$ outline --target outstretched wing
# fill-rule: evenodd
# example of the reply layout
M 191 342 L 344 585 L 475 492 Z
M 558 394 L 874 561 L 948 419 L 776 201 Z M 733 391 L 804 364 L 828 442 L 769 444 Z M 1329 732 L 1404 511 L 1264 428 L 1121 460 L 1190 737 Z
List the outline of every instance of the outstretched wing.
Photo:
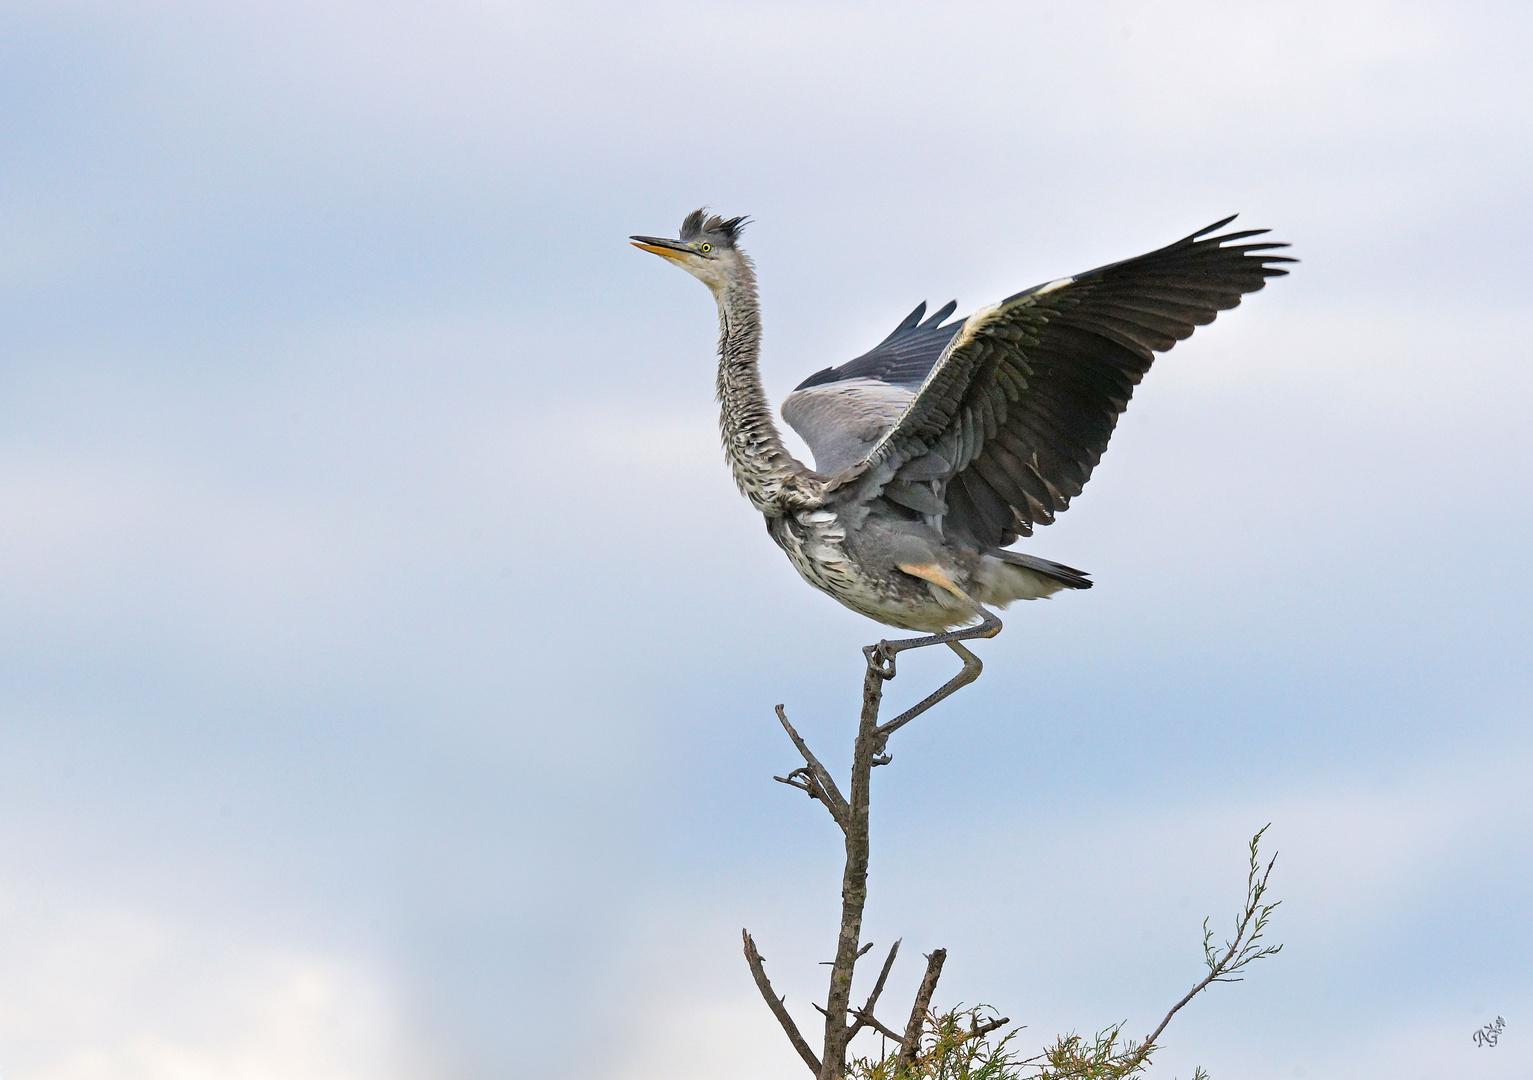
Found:
M 817 470 L 829 476 L 861 461 L 905 411 L 940 356 L 963 323 L 942 324 L 957 308 L 954 300 L 923 321 L 927 305 L 923 301 L 873 350 L 839 367 L 823 369 L 802 382 L 783 402 L 782 415 L 813 451 Z
M 828 485 L 834 499 L 860 502 L 883 496 L 926 515 L 943 514 L 943 528 L 984 548 L 1002 547 L 1055 518 L 1083 488 L 1106 447 L 1116 422 L 1157 352 L 1163 352 L 1284 271 L 1273 264 L 1295 261 L 1269 252 L 1286 244 L 1238 242 L 1267 232 L 1254 230 L 1208 236 L 1233 220 L 1232 216 L 1157 251 L 1020 292 L 967 318 L 896 420 L 859 463 L 844 466 Z

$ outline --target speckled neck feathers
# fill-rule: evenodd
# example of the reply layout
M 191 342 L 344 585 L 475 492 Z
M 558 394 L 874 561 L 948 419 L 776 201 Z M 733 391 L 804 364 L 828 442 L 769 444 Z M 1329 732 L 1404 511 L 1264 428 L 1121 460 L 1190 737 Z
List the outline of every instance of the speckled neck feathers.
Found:
M 720 333 L 717 395 L 721 406 L 720 423 L 722 444 L 738 487 L 756 509 L 771 518 L 820 504 L 819 485 L 811 479 L 809 470 L 784 449 L 760 380 L 758 365 L 761 329 L 755 279 L 751 264 L 742 252 L 737 270 L 716 294 L 720 319 Z

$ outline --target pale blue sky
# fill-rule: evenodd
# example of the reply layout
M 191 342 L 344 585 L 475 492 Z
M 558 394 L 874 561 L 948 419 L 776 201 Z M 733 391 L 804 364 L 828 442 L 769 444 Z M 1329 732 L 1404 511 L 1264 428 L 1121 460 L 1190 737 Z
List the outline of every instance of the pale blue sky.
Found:
M 940 1000 L 988 1001 L 1028 1026 L 1024 1043 L 1124 1020 L 1142 1035 L 1199 974 L 1202 915 L 1224 928 L 1241 895 L 1244 839 L 1270 820 L 1282 955 L 1191 1007 L 1169 1030 L 1157 1074 L 1263 1079 L 1527 1076 L 1533 1070 L 1532 797 L 1528 409 L 1533 367 L 1526 253 L 1533 238 L 1533 17 L 1517 4 L 960 4 L 354 4 L 9 3 L 0 22 L 0 1075 L 9 1080 L 747 1079 L 801 1075 L 739 959 L 738 928 L 749 925 L 805 1025 L 832 949 L 840 859 L 824 813 L 769 779 L 795 765 L 770 710 L 779 700 L 826 757 L 845 762 L 864 644 L 881 631 L 802 584 L 731 486 L 714 431 L 712 301 L 696 282 L 626 245 L 629 233 L 670 233 L 695 205 L 752 215 L 772 395 L 876 342 L 920 299 L 973 308 L 1031 284 L 1154 248 L 1232 212 L 1292 243 L 1303 264 L 1156 364 L 1083 497 L 1025 549 L 1092 571 L 1096 589 L 1011 609 L 979 684 L 902 734 L 877 778 L 870 939 L 906 941 L 889 997 L 907 1000 L 926 950 L 949 948 Z M 903 663 L 895 698 L 913 697 L 949 670 L 936 656 Z M 1494 1050 L 1469 1037 L 1500 1014 L 1508 1030 Z

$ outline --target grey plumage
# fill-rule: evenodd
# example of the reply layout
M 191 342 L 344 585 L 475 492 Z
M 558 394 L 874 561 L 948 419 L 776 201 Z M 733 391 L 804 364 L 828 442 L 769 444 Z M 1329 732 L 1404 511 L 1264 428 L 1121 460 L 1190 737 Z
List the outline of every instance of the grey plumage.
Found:
M 839 367 L 826 368 L 804 380 L 795 390 L 857 378 L 870 378 L 888 383 L 918 387 L 946 346 L 962 325 L 962 321 L 941 325 L 957 308 L 957 300 L 949 302 L 923 322 L 927 303 L 921 302 L 886 339 L 869 352 Z
M 738 486 L 767 520 L 768 530 L 806 580 L 852 608 L 889 625 L 938 633 L 937 641 L 997 631 L 1000 622 L 982 608 L 1092 586 L 1083 571 L 1005 548 L 1061 514 L 1090 478 L 1129 399 L 1154 358 L 1284 271 L 1276 264 L 1294 261 L 1270 252 L 1286 245 L 1250 241 L 1265 229 L 1214 235 L 1231 217 L 1146 255 L 1024 290 L 961 320 L 945 322 L 957 307 L 952 301 L 928 318 L 923 302 L 878 346 L 846 364 L 810 375 L 783 403 L 783 416 L 811 448 L 817 465 L 812 470 L 786 452 L 771 417 L 757 370 L 760 324 L 753 266 L 737 243 L 746 219 L 711 216 L 699 209 L 686 217 L 678 240 L 635 236 L 636 245 L 676 262 L 709 285 L 718 303 L 720 322 L 718 389 L 724 447 Z M 981 619 L 985 628 L 942 634 Z
M 727 220 L 718 215 L 707 216 L 706 208 L 700 208 L 685 216 L 679 234 L 681 239 L 688 242 L 701 241 L 706 234 L 714 243 L 732 248 L 744 226 L 748 221 L 747 216 L 738 216 Z

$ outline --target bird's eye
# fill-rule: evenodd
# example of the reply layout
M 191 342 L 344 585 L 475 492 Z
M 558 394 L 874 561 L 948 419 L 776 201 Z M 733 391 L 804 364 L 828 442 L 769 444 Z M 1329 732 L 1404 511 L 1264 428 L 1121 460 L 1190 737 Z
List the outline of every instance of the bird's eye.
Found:
M 706 242 L 705 242 L 700 245 L 700 252 L 707 253 L 711 251 L 711 244 Z

